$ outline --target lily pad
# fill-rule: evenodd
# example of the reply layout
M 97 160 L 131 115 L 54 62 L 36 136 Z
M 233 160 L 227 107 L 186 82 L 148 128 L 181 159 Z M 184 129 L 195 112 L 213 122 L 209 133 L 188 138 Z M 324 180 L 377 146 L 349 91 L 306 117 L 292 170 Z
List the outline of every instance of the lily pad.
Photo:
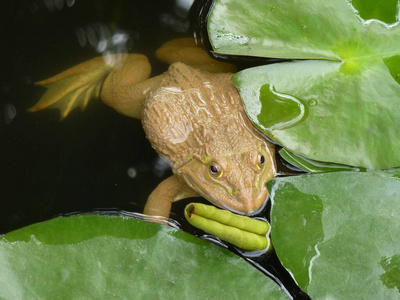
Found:
M 103 299 L 119 298 L 128 299 L 215 299 L 227 298 L 245 299 L 250 295 L 256 299 L 261 298 L 282 299 L 287 297 L 274 282 L 233 253 L 180 231 L 164 226 L 129 218 L 100 216 L 92 215 L 56 219 L 24 228 L 5 235 L 0 239 L 0 299 Z
M 215 52 L 223 54 L 257 56 L 303 60 L 299 61 L 278 63 L 244 70 L 233 76 L 232 80 L 240 91 L 247 114 L 254 124 L 271 138 L 292 152 L 314 160 L 368 168 L 387 168 L 400 166 L 400 130 L 400 78 L 400 22 L 390 22 L 398 19 L 398 9 L 391 1 L 383 2 L 373 10 L 371 1 L 352 3 L 346 0 L 316 1 L 303 0 L 263 1 L 217 0 L 211 11 L 208 26 L 210 40 Z M 363 19 L 376 16 L 381 19 Z
M 270 181 L 268 187 L 273 202 L 271 213 L 271 237 L 278 256 L 283 264 L 293 275 L 300 287 L 314 299 L 398 299 L 400 295 L 399 259 L 400 255 L 400 218 L 400 181 L 390 173 L 380 172 L 354 172 L 350 171 L 280 178 Z
M 301 156 L 290 152 L 283 148 L 279 152 L 279 154 L 284 160 L 297 168 L 310 173 L 324 173 L 328 172 L 351 171 L 366 171 L 366 169 L 362 169 L 354 167 L 349 166 L 323 162 L 315 161 Z

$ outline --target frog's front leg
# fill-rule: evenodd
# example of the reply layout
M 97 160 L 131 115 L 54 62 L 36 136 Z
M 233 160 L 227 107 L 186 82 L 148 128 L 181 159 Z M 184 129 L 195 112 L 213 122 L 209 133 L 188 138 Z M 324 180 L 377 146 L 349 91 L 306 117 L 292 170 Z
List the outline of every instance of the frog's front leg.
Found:
M 179 200 L 191 197 L 199 196 L 196 192 L 185 183 L 179 179 L 175 174 L 171 176 L 159 184 L 156 189 L 152 192 L 148 198 L 147 202 L 144 209 L 144 214 L 152 216 L 158 216 L 168 218 L 170 214 L 172 203 Z

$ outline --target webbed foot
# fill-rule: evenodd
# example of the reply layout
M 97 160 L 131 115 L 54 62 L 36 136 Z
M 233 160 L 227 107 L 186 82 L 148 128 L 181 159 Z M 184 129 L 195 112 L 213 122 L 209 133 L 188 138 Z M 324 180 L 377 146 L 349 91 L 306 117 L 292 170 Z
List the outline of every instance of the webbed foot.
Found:
M 117 54 L 101 57 L 97 57 L 73 67 L 53 77 L 36 83 L 36 84 L 47 88 L 46 92 L 36 104 L 27 111 L 34 112 L 47 108 L 58 108 L 60 111 L 60 120 L 64 119 L 74 108 L 79 107 L 85 109 L 90 99 L 99 98 L 106 104 L 112 107 L 119 112 L 130 117 L 140 118 L 145 97 L 160 80 L 160 76 L 149 79 L 151 68 L 146 56 L 138 54 Z
M 64 119 L 74 108 L 79 107 L 84 110 L 91 98 L 98 98 L 100 94 L 102 84 L 109 72 L 112 70 L 113 66 L 106 63 L 105 62 L 103 57 L 97 57 L 73 67 L 51 78 L 35 83 L 37 85 L 42 86 L 48 89 L 38 102 L 32 107 L 27 110 L 31 112 L 35 112 L 47 108 L 56 108 L 60 110 L 60 120 Z

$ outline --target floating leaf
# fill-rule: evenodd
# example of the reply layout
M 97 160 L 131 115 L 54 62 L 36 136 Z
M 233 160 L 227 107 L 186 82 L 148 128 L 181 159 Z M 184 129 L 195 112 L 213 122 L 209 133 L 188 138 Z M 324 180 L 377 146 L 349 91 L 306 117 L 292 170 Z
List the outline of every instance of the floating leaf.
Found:
M 300 0 L 264 1 L 216 0 L 211 12 L 208 25 L 210 40 L 216 53 L 307 60 L 280 63 L 244 70 L 233 76 L 232 81 L 239 88 L 247 114 L 257 127 L 289 151 L 314 160 L 368 168 L 387 168 L 400 166 L 400 130 L 400 78 L 400 25 L 391 21 L 398 19 L 398 10 L 392 1 L 380 1 L 378 7 L 371 1 L 352 3 L 345 0 L 319 1 Z M 373 16 L 380 19 L 362 19 Z
M 96 216 L 81 216 L 77 217 L 60 218 L 30 226 L 7 234 L 0 239 L 0 299 L 94 299 L 194 299 L 213 299 L 230 298 L 243 299 L 249 297 L 279 299 L 287 297 L 273 281 L 232 253 L 180 231 L 164 226 L 128 218 Z
M 328 172 L 349 171 L 367 171 L 364 169 L 362 169 L 348 166 L 322 162 L 315 161 L 298 155 L 290 152 L 283 148 L 279 152 L 280 156 L 286 161 L 292 165 L 300 169 L 310 173 L 324 173 Z
M 281 178 L 268 182 L 268 187 L 273 201 L 271 215 L 271 237 L 278 256 L 283 264 L 293 275 L 299 285 L 303 289 L 314 299 L 398 299 L 400 295 L 399 257 L 400 253 L 400 200 L 400 180 L 383 172 L 336 172 Z

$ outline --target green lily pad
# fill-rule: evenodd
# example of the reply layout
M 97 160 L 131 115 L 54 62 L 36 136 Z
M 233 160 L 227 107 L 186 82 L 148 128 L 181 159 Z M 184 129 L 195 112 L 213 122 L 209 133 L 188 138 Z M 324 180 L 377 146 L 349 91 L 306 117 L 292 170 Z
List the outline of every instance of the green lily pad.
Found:
M 299 169 L 311 173 L 324 173 L 328 172 L 351 171 L 361 171 L 365 172 L 367 169 L 363 169 L 349 166 L 323 162 L 315 161 L 301 156 L 290 152 L 283 148 L 279 152 L 279 154 L 285 161 Z
M 382 170 L 367 169 L 363 168 L 358 168 L 349 166 L 330 163 L 321 162 L 312 160 L 298 155 L 290 152 L 282 148 L 279 152 L 280 155 L 285 161 L 301 170 L 311 173 L 317 173 L 338 172 L 345 171 L 368 172 L 382 173 Z M 390 169 L 386 169 L 383 171 L 386 176 L 396 178 L 400 178 L 400 168 L 392 168 Z
M 268 187 L 273 202 L 271 213 L 271 238 L 279 258 L 283 264 L 293 275 L 300 287 L 314 299 L 398 299 L 400 295 L 400 238 L 400 218 L 400 183 L 399 179 L 383 172 L 337 172 L 281 178 L 268 182 Z
M 249 297 L 279 299 L 286 297 L 277 284 L 231 252 L 180 231 L 164 226 L 129 218 L 97 216 L 91 215 L 56 219 L 24 228 L 7 234 L 0 238 L 0 299 L 178 299 L 213 299 L 230 298 L 243 299 Z
M 223 54 L 243 55 L 295 59 L 304 59 L 300 61 L 278 63 L 244 70 L 233 76 L 232 81 L 239 89 L 248 116 L 258 128 L 289 151 L 314 160 L 368 168 L 387 168 L 400 166 L 400 133 L 398 129 L 400 125 L 400 27 L 398 22 L 391 24 L 398 17 L 398 10 L 391 1 L 383 2 L 374 10 L 372 1 L 352 3 L 345 0 L 319 1 L 300 0 L 264 1 L 217 0 L 211 10 L 208 26 L 210 39 L 215 52 Z M 369 16 L 381 19 L 362 19 Z

